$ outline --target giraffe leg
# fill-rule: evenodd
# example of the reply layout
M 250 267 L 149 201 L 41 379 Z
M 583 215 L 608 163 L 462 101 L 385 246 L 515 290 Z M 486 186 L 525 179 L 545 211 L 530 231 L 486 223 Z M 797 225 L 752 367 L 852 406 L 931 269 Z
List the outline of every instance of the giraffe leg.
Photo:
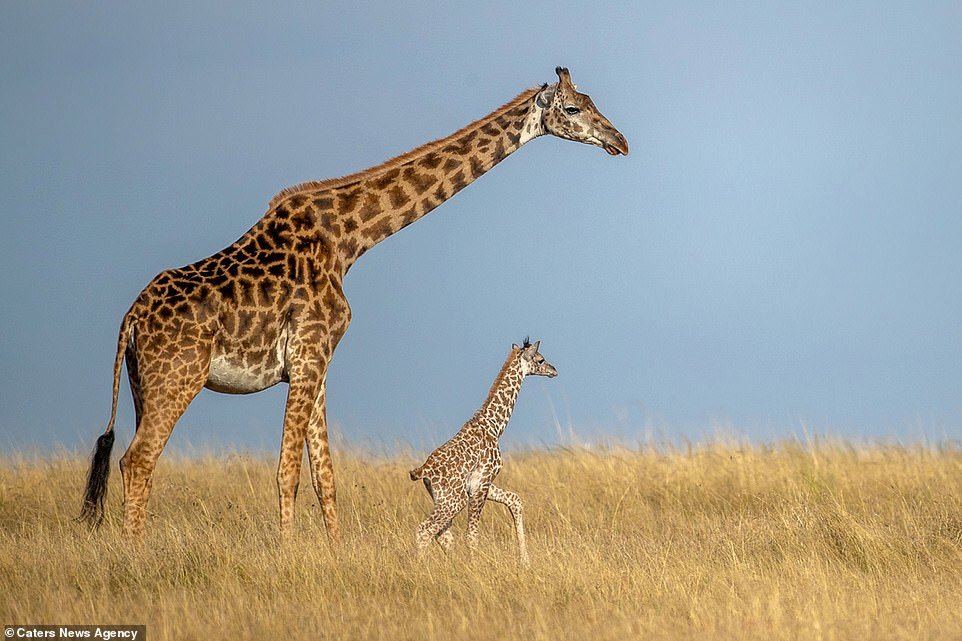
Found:
M 307 430 L 307 444 L 313 485 L 321 507 L 328 537 L 331 543 L 336 544 L 340 541 L 340 533 L 336 509 L 336 493 L 332 461 L 330 452 L 326 419 L 326 380 L 322 379 L 320 390 L 315 400 Z M 322 376 L 326 377 L 326 371 Z
M 280 523 L 280 534 L 282 538 L 288 538 L 292 533 L 293 514 L 300 474 L 304 440 L 302 435 L 295 434 L 295 430 L 285 427 L 283 433 L 276 480 L 278 487 Z
M 450 529 L 452 523 L 450 520 L 435 537 L 437 541 L 445 551 L 449 551 L 453 542 L 454 536 Z M 435 501 L 435 495 L 430 481 L 427 477 L 422 479 L 424 485 L 432 500 Z
M 523 522 L 523 507 L 519 496 L 515 493 L 492 485 L 489 489 L 487 497 L 489 500 L 504 504 L 508 507 L 514 522 L 519 549 L 521 562 L 526 566 L 530 565 L 530 560 L 526 548 L 525 536 Z
M 468 500 L 468 519 L 466 533 L 466 541 L 469 548 L 474 550 L 477 546 L 479 526 L 481 513 L 488 494 L 490 483 L 482 483 L 470 496 Z
M 183 411 L 172 408 L 162 411 L 147 411 L 143 416 L 133 440 L 120 462 L 124 488 L 124 518 L 123 533 L 126 538 L 136 540 L 142 537 L 146 519 L 146 508 L 152 485 L 152 475 L 159 457 L 176 423 Z
M 454 535 L 450 528 L 451 524 L 450 520 L 442 530 L 435 537 L 437 541 L 445 551 L 450 550 L 454 539 Z
M 152 340 L 145 338 L 138 350 L 136 374 L 137 386 L 133 388 L 137 427 L 133 440 L 120 462 L 124 488 L 124 519 L 123 532 L 126 538 L 136 540 L 142 537 L 146 519 L 146 509 L 152 484 L 152 476 L 158 458 L 163 450 L 177 421 L 203 387 L 209 368 L 209 350 L 198 331 L 182 330 L 173 342 L 169 336 Z
M 282 538 L 287 538 L 292 534 L 295 499 L 299 483 L 306 434 L 315 396 L 311 386 L 291 381 L 286 407 L 277 477 L 280 514 L 280 534 Z
M 321 295 L 326 314 L 318 315 L 315 310 L 291 319 L 286 361 L 290 389 L 285 416 L 284 437 L 278 474 L 281 508 L 281 535 L 289 534 L 291 530 L 294 501 L 303 447 L 307 443 L 313 484 L 320 503 L 329 540 L 333 543 L 339 542 L 340 533 L 336 510 L 336 496 L 332 461 L 329 448 L 326 418 L 326 373 L 332 354 L 350 321 L 350 310 L 339 283 L 332 280 L 330 285 Z
M 449 530 L 452 520 L 464 507 L 467 501 L 465 496 L 446 496 L 441 492 L 437 492 L 438 498 L 430 515 L 418 526 L 415 538 L 418 551 L 421 555 L 432 539 L 436 539 L 446 550 L 453 536 Z

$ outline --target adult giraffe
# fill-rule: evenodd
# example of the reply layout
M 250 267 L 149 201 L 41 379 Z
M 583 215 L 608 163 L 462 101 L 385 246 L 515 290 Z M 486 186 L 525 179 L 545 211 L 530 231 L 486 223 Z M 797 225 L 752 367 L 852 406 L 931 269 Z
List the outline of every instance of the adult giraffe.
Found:
M 90 467 L 81 517 L 95 526 L 102 521 L 122 365 L 125 359 L 135 408 L 136 434 L 120 462 L 124 491 L 124 535 L 136 539 L 143 534 L 154 466 L 180 416 L 203 387 L 226 393 L 254 393 L 286 380 L 289 384 L 277 477 L 282 537 L 290 534 L 304 442 L 308 449 L 313 485 L 319 499 L 329 539 L 339 540 L 334 478 L 325 417 L 325 385 L 328 363 L 352 316 L 341 285 L 348 269 L 365 251 L 428 213 L 533 138 L 546 134 L 599 146 L 612 155 L 628 154 L 628 142 L 597 109 L 588 96 L 577 92 L 566 69 L 558 67 L 559 82 L 528 90 L 497 110 L 443 139 L 431 142 L 370 169 L 340 178 L 299 184 L 283 190 L 271 200 L 266 214 L 242 237 L 222 251 L 190 265 L 161 272 L 143 290 L 122 320 L 114 368 L 112 409 L 106 431 L 98 439 Z

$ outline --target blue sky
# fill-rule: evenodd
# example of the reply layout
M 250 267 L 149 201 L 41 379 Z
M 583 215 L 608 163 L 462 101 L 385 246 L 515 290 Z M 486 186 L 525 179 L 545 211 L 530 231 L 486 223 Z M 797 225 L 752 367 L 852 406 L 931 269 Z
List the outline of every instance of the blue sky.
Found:
M 563 65 L 632 144 L 629 158 L 611 158 L 597 148 L 546 138 L 535 140 L 446 204 L 363 257 L 345 281 L 354 319 L 328 374 L 329 419 L 339 441 L 428 448 L 452 433 L 479 405 L 512 342 L 530 334 L 560 371 L 558 379 L 528 381 L 506 436 L 508 443 L 553 443 L 572 430 L 581 439 L 699 438 L 719 430 L 765 439 L 811 432 L 850 437 L 958 439 L 962 420 L 962 9 L 956 2 L 936 3 L 627 3 L 621 4 L 547 3 L 292 5 L 171 3 L 97 5 L 4 2 L 0 9 L 0 207 L 6 225 L 0 258 L 3 310 L 0 337 L 0 449 L 90 448 L 109 411 L 111 368 L 120 318 L 155 273 L 202 258 L 233 242 L 262 215 L 272 194 L 289 184 L 354 172 L 462 127 L 531 86 L 554 81 L 553 67 Z M 277 450 L 286 386 L 242 398 L 203 391 L 174 432 L 172 446 Z M 125 380 L 118 427 L 124 447 L 132 434 L 132 412 Z

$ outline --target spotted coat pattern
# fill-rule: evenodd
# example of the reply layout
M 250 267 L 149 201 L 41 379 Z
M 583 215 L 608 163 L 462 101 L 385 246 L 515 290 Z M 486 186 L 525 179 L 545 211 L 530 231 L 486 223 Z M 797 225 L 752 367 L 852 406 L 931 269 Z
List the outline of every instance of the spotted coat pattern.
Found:
M 469 547 L 476 548 L 481 510 L 488 499 L 508 506 L 514 522 L 521 560 L 525 564 L 529 563 L 523 524 L 523 505 L 517 494 L 495 486 L 493 482 L 503 466 L 499 442 L 515 406 L 525 375 L 557 376 L 557 370 L 539 353 L 540 341 L 532 346 L 526 341 L 522 346 L 514 345 L 492 386 L 485 401 L 472 418 L 464 424 L 457 434 L 430 454 L 423 465 L 409 473 L 412 480 L 421 479 L 434 502 L 432 512 L 416 529 L 416 543 L 421 551 L 434 539 L 447 549 L 454 538 L 450 531 L 452 521 L 466 506 L 469 510 L 466 537 Z
M 124 490 L 124 533 L 133 539 L 142 536 L 154 467 L 178 419 L 203 387 L 226 393 L 254 393 L 281 382 L 289 383 L 277 477 L 281 535 L 290 534 L 303 450 L 307 444 L 312 480 L 332 542 L 339 538 L 333 467 L 328 443 L 325 384 L 330 359 L 352 316 L 342 285 L 345 274 L 357 259 L 375 245 L 434 209 L 530 140 L 556 129 L 560 136 L 628 153 L 626 141 L 603 116 L 587 103 L 576 117 L 564 113 L 565 100 L 581 100 L 566 73 L 559 69 L 559 84 L 527 90 L 504 106 L 446 138 L 432 142 L 368 170 L 336 179 L 303 183 L 283 190 L 273 198 L 266 213 L 246 234 L 225 249 L 195 263 L 159 273 L 138 296 L 122 321 L 114 367 L 113 402 L 106 435 L 112 442 L 122 364 L 125 359 L 135 407 L 136 433 L 120 463 Z M 103 490 L 89 480 L 83 516 L 93 523 L 100 523 L 107 470 L 103 470 Z M 575 134 L 573 120 L 592 125 Z

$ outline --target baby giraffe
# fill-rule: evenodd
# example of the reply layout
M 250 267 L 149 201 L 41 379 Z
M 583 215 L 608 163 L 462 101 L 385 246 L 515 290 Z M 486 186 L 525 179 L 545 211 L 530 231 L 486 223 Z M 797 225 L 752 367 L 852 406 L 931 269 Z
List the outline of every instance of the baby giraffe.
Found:
M 486 500 L 496 501 L 508 507 L 514 521 L 522 563 L 529 565 L 525 542 L 521 501 L 517 494 L 497 487 L 493 483 L 501 468 L 502 462 L 499 441 L 513 410 L 525 375 L 557 376 L 557 371 L 539 352 L 540 340 L 532 346 L 526 337 L 522 347 L 514 344 L 484 403 L 456 435 L 429 455 L 424 464 L 409 473 L 412 480 L 422 479 L 434 502 L 432 513 L 417 527 L 416 542 L 420 552 L 435 538 L 446 550 L 454 537 L 449 529 L 455 516 L 468 506 L 468 518 L 466 538 L 469 547 L 476 548 L 480 515 Z

